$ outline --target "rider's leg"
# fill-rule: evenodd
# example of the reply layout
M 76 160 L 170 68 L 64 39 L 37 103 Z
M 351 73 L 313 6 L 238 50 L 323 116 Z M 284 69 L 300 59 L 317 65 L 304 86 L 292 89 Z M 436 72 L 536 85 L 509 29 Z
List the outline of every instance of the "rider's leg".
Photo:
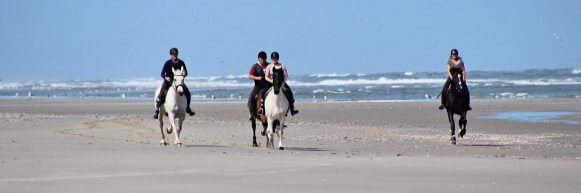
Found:
M 462 81 L 463 86 L 465 89 L 466 94 L 467 96 L 466 101 L 467 99 L 467 110 L 472 110 L 471 106 L 470 105 L 470 95 L 468 87 L 465 81 Z
M 167 81 L 164 80 L 161 87 L 159 94 L 158 94 L 156 102 L 154 116 L 153 114 L 154 119 L 156 119 L 158 118 L 159 110 L 165 99 L 165 97 L 167 93 L 167 91 L 170 85 Z
M 185 97 L 186 95 L 187 104 L 186 113 L 187 113 L 191 116 L 195 115 L 195 112 L 192 111 L 190 107 L 191 98 L 191 94 L 188 87 L 184 84 L 183 86 L 184 92 Z
M 261 108 L 259 110 L 259 114 L 265 114 L 265 104 L 267 92 L 268 92 L 271 86 L 269 85 L 266 86 L 266 87 L 259 91 L 259 95 L 260 94 L 262 99 L 261 102 Z
M 288 84 L 284 83 L 283 86 L 282 90 L 289 102 L 289 106 L 291 113 L 291 115 L 294 115 L 298 113 L 299 111 L 295 109 L 294 102 L 295 104 L 295 99 L 293 94 L 292 91 L 288 85 Z
M 451 79 L 449 78 L 448 77 L 442 89 L 441 94 L 441 105 L 437 108 L 441 110 L 444 108 L 444 105 L 446 101 L 445 100 L 447 99 L 446 92 L 447 89 L 451 83 Z

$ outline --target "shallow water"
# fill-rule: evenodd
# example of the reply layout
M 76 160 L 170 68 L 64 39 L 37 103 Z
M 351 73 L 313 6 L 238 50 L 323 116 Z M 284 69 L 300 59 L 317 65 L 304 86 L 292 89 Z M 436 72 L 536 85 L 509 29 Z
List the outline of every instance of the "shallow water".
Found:
M 564 119 L 568 116 L 579 114 L 575 112 L 500 112 L 502 113 L 497 113 L 491 116 L 481 117 L 479 118 L 492 119 L 508 120 L 520 122 L 544 123 L 558 123 L 574 125 L 581 125 L 581 120 L 574 120 Z

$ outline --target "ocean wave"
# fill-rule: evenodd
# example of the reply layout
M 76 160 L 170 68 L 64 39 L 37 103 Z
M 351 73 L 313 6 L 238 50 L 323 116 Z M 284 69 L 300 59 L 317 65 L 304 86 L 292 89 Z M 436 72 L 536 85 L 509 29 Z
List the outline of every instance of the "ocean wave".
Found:
M 159 86 L 163 81 L 159 79 L 134 79 L 132 80 L 118 80 L 96 81 L 82 81 L 60 82 L 45 82 L 41 81 L 20 83 L 16 82 L 0 82 L 0 90 L 16 90 L 20 89 L 39 90 L 55 90 L 59 89 L 63 90 L 78 89 L 86 89 L 107 88 L 114 89 L 118 88 L 125 89 L 129 88 L 144 89 L 153 89 Z M 209 78 L 205 80 L 195 79 L 186 79 L 185 83 L 188 87 L 197 88 L 213 88 L 236 87 L 249 87 L 253 84 L 249 81 L 240 82 L 235 80 L 218 80 Z
M 293 86 L 330 86 L 353 85 L 380 85 L 403 84 L 443 84 L 445 80 L 443 79 L 390 79 L 385 77 L 381 77 L 377 79 L 349 79 L 345 80 L 335 79 L 327 79 L 317 82 L 307 82 L 295 81 L 289 80 L 289 84 Z
M 309 74 L 309 77 L 315 77 L 319 78 L 328 77 L 344 77 L 351 76 L 351 74 L 347 73 L 340 74 L 338 73 L 317 73 L 313 74 Z M 364 77 L 364 74 L 363 75 Z

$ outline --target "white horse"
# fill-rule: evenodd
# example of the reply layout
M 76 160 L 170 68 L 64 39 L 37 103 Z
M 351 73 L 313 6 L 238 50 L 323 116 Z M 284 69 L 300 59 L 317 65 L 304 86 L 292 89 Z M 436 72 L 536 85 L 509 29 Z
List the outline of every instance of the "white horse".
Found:
M 287 99 L 284 94 L 280 91 L 285 79 L 284 76 L 284 69 L 279 69 L 273 68 L 273 88 L 267 93 L 265 101 L 265 113 L 267 120 L 268 125 L 267 130 L 267 141 L 266 146 L 269 147 L 274 148 L 274 142 L 273 135 L 275 130 L 279 131 L 278 132 L 279 140 L 279 150 L 283 150 L 284 148 L 282 141 L 283 139 L 283 133 L 284 125 L 287 113 L 289 109 L 289 103 Z
M 179 138 L 182 128 L 183 122 L 185 119 L 187 103 L 186 97 L 184 94 L 184 71 L 183 67 L 180 69 L 176 70 L 172 68 L 173 74 L 174 74 L 172 83 L 166 94 L 164 104 L 160 108 L 158 116 L 159 125 L 161 132 L 162 138 L 160 144 L 163 145 L 169 144 L 165 140 L 165 136 L 163 128 L 163 119 L 166 114 L 168 118 L 171 125 L 167 129 L 167 133 L 171 134 L 175 128 L 176 132 L 175 133 L 175 138 L 174 145 L 181 146 L 182 144 Z M 159 94 L 161 89 L 161 84 L 157 89 L 155 95 L 156 96 L 154 100 L 157 100 Z

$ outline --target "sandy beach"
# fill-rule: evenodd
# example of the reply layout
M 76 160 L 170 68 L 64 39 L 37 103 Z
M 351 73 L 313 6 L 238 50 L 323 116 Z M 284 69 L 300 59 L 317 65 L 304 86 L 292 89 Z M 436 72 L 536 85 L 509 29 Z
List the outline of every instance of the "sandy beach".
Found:
M 253 192 L 261 191 L 302 192 L 579 192 L 581 188 L 581 124 L 577 124 L 581 119 L 581 99 L 497 100 L 473 100 L 473 110 L 468 114 L 468 135 L 456 145 L 449 144 L 449 126 L 445 112 L 436 110 L 437 102 L 339 102 L 299 103 L 300 115 L 289 118 L 285 132 L 285 151 L 264 148 L 265 140 L 257 131 L 260 148 L 252 147 L 252 135 L 245 103 L 226 102 L 216 103 L 207 102 L 191 104 L 198 115 L 187 118 L 182 136 L 183 147 L 159 145 L 160 133 L 156 120 L 151 118 L 152 106 L 151 101 L 111 99 L 91 99 L 15 100 L 7 99 L 0 102 L 0 193 L 27 192 Z M 572 112 L 563 116 L 542 120 L 534 119 L 524 120 L 497 119 L 496 114 L 509 112 Z M 168 142 L 173 143 L 173 135 L 169 135 Z

